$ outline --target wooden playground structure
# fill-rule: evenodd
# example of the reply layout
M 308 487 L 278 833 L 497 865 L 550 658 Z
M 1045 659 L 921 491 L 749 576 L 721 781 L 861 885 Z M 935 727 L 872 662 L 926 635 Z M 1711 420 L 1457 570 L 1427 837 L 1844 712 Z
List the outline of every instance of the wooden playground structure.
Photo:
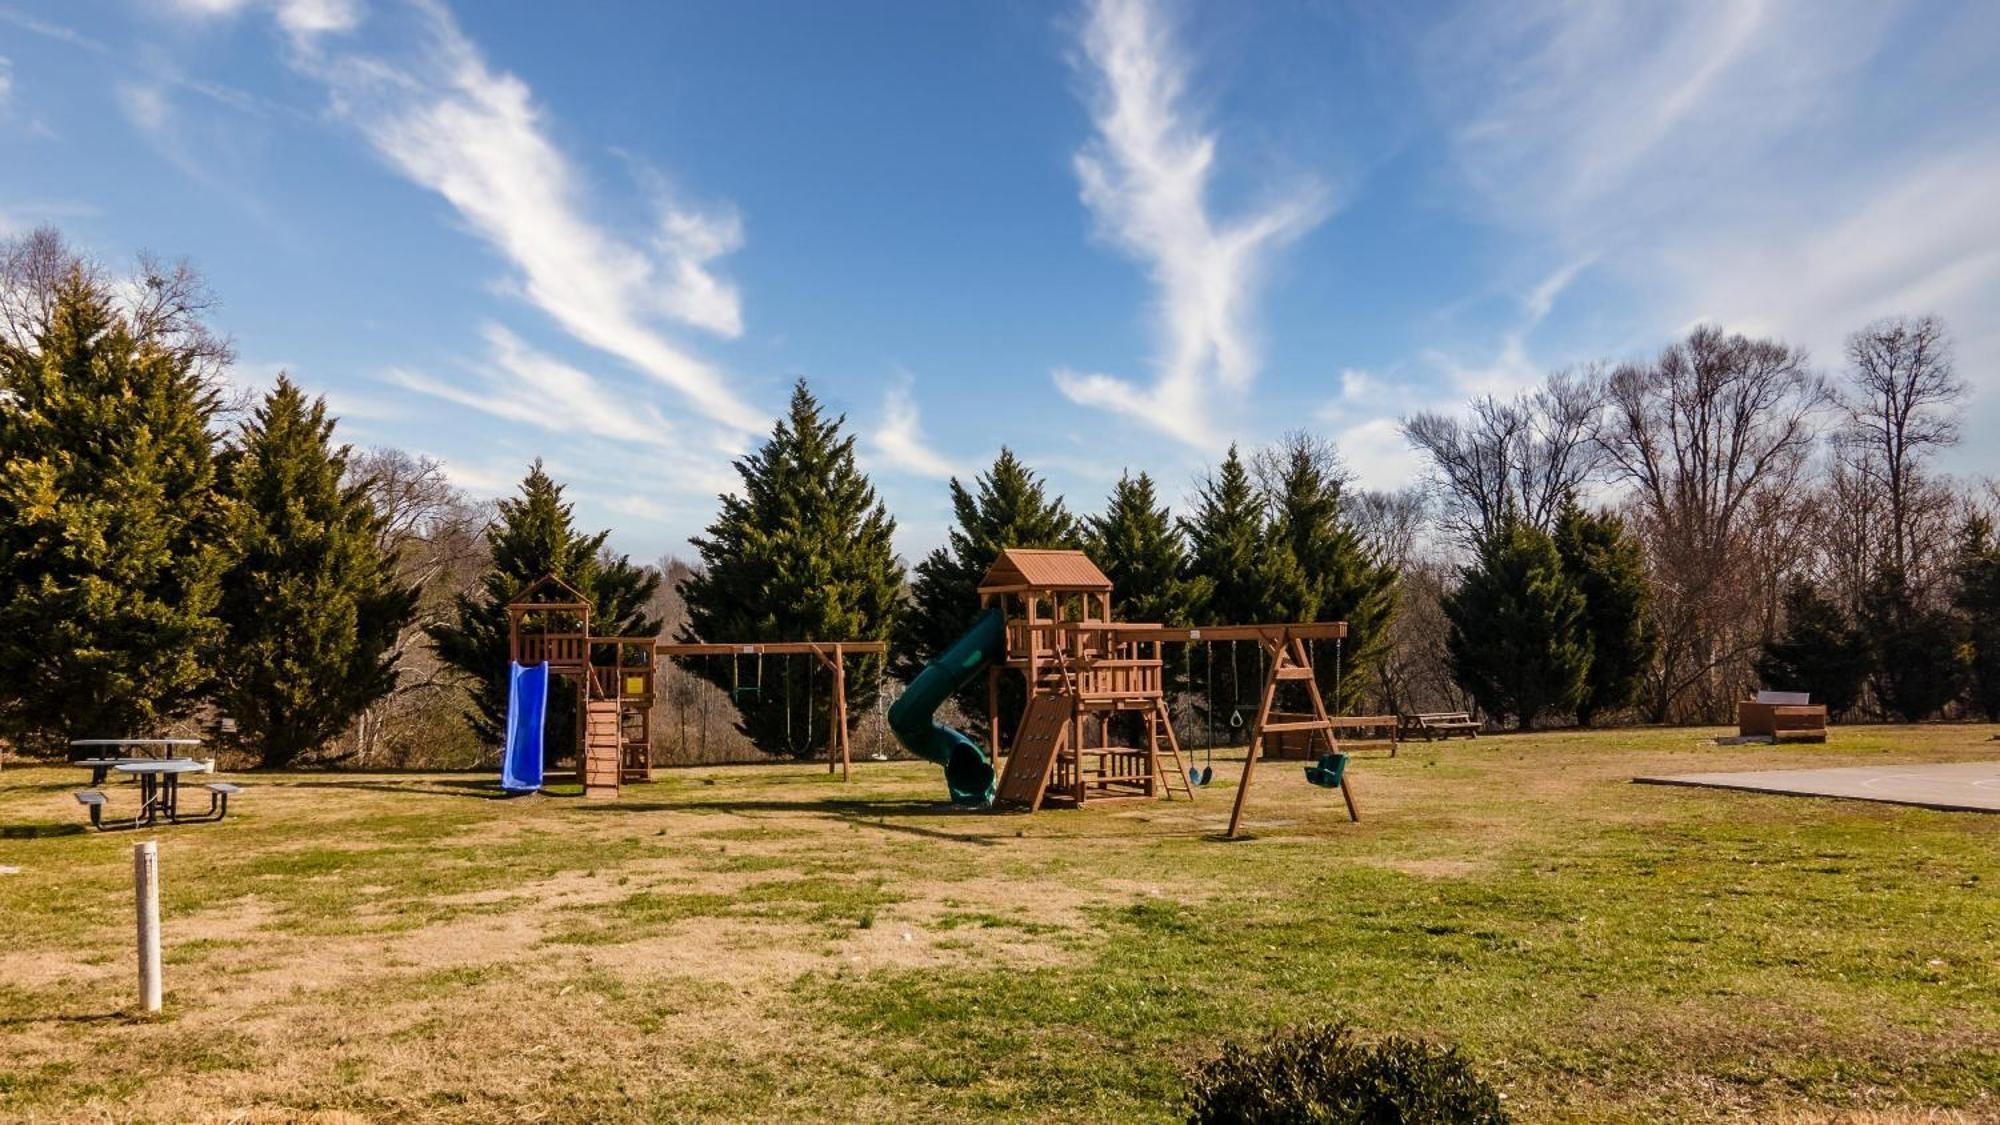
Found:
M 1345 622 L 1235 625 L 1189 629 L 1111 620 L 1111 582 L 1081 551 L 1004 549 L 977 588 L 983 604 L 1006 613 L 1006 658 L 988 668 L 988 746 L 1006 755 L 996 798 L 1034 811 L 1051 804 L 1077 808 L 1093 800 L 1195 796 L 1165 696 L 1165 644 L 1255 641 L 1265 654 L 1265 673 L 1227 835 L 1238 835 L 1256 765 L 1268 745 L 1281 737 L 1307 757 L 1315 744 L 1339 764 L 1323 767 L 1329 787 L 1340 788 L 1352 818 L 1359 817 L 1330 716 L 1318 691 L 1308 641 L 1345 638 Z M 999 717 L 1001 676 L 1009 669 L 1021 675 L 1028 691 L 1027 703 L 1010 741 L 1003 744 Z M 1309 709 L 1301 714 L 1274 711 L 1284 684 L 1302 684 Z M 1137 714 L 1141 733 L 1136 745 L 1115 744 L 1116 718 L 1122 714 Z
M 653 775 L 650 752 L 655 683 L 651 637 L 600 636 L 592 634 L 592 605 L 582 593 L 555 575 L 545 575 L 507 602 L 509 661 L 522 666 L 548 663 L 550 674 L 569 684 L 576 698 L 578 773 L 586 798 L 615 798 L 622 782 L 651 780 Z
M 1004 621 L 1004 641 L 985 668 L 988 708 L 985 751 L 999 770 L 994 800 L 1033 811 L 1116 799 L 1196 798 L 1168 704 L 1165 646 L 1252 641 L 1262 652 L 1263 678 L 1226 835 L 1238 835 L 1257 764 L 1264 757 L 1319 760 L 1305 775 L 1313 784 L 1340 790 L 1351 818 L 1360 818 L 1336 732 L 1391 726 L 1391 753 L 1395 752 L 1392 716 L 1330 716 L 1317 686 L 1312 643 L 1345 639 L 1345 622 L 1228 625 L 1194 628 L 1112 621 L 1112 582 L 1080 550 L 1004 549 L 977 586 L 982 605 Z M 594 636 L 588 598 L 553 575 L 533 583 L 507 604 L 510 660 L 524 666 L 543 663 L 576 692 L 578 771 L 586 798 L 616 797 L 623 782 L 651 780 L 651 733 L 658 659 L 812 656 L 831 678 L 825 750 L 829 769 L 850 778 L 852 765 L 847 697 L 847 658 L 886 655 L 882 641 L 665 642 L 653 637 Z M 1009 737 L 1002 727 L 1001 684 L 1008 673 L 1020 674 L 1027 699 Z M 1289 684 L 1301 689 L 1305 708 L 1280 709 L 1280 694 Z

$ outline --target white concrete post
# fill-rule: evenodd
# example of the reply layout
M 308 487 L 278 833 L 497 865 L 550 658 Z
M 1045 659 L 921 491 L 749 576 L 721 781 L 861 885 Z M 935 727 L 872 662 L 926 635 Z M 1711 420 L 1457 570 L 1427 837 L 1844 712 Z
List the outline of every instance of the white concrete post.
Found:
M 157 846 L 155 841 L 148 841 L 134 846 L 134 873 L 140 997 L 144 1012 L 153 1013 L 161 1011 L 162 999 Z

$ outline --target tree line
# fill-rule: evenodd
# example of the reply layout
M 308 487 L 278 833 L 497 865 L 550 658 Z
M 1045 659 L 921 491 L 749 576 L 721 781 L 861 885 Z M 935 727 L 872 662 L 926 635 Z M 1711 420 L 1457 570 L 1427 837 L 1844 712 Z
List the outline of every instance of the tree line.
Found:
M 1931 318 L 1888 319 L 1854 334 L 1836 379 L 1818 373 L 1798 348 L 1701 327 L 1648 361 L 1559 372 L 1528 393 L 1405 418 L 1403 431 L 1431 468 L 1424 484 L 1392 493 L 1357 489 L 1330 441 L 1304 431 L 1224 458 L 1195 482 L 1179 514 L 1144 470 L 1120 476 L 1099 511 L 1077 513 L 1011 448 L 949 492 L 954 517 L 944 543 L 908 566 L 892 545 L 896 524 L 857 460 L 854 434 L 800 382 L 766 441 L 734 465 L 740 481 L 693 544 L 696 559 L 644 566 L 607 548 L 608 532 L 580 529 L 561 486 L 537 461 L 512 497 L 482 505 L 453 490 L 434 459 L 339 444 L 328 408 L 285 377 L 255 398 L 230 392 L 231 347 L 206 324 L 215 300 L 188 266 L 141 259 L 135 278 L 115 277 L 45 230 L 0 246 L 0 737 L 23 750 L 225 714 L 261 762 L 384 761 L 385 747 L 449 747 L 465 765 L 488 757 L 505 720 L 505 601 L 542 574 L 556 574 L 591 598 L 600 631 L 699 640 L 886 639 L 892 656 L 849 669 L 853 721 L 971 625 L 978 580 L 1003 546 L 1084 549 L 1113 581 L 1119 617 L 1176 624 L 1346 620 L 1351 629 L 1335 658 L 1318 660 L 1319 688 L 1336 712 L 1474 708 L 1494 723 L 1724 721 L 1734 700 L 1756 685 L 1810 691 L 1841 715 L 1916 718 L 2000 710 L 2000 547 L 1983 494 L 1933 472 L 1964 395 L 1944 325 Z M 830 690 L 807 663 L 745 688 L 740 664 L 710 661 L 662 673 L 669 706 L 720 700 L 735 731 L 763 753 L 803 756 L 824 745 Z M 1168 687 L 1206 721 L 1254 703 L 1260 653 L 1189 649 L 1169 658 Z M 966 719 L 984 719 L 984 686 L 955 701 Z M 571 730 L 556 694 L 552 743 Z

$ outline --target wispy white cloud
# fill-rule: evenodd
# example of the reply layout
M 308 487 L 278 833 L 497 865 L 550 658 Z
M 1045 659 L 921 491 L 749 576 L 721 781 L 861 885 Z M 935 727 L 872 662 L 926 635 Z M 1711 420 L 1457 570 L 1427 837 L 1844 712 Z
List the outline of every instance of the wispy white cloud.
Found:
M 391 370 L 390 378 L 405 388 L 497 417 L 547 431 L 659 447 L 666 446 L 673 434 L 672 424 L 652 405 L 620 395 L 595 377 L 537 350 L 500 325 L 488 323 L 482 331 L 490 350 L 485 364 L 471 365 L 471 382 L 443 379 L 408 369 Z
M 711 272 L 715 259 L 741 244 L 741 222 L 729 211 L 666 206 L 657 234 L 648 244 L 629 240 L 591 219 L 581 177 L 569 157 L 549 138 L 544 116 L 525 81 L 493 68 L 441 5 L 418 0 L 410 53 L 389 58 L 350 48 L 339 36 L 315 32 L 297 37 L 291 60 L 298 69 L 325 82 L 337 115 L 352 124 L 395 171 L 447 200 L 471 229 L 513 263 L 517 292 L 579 341 L 623 360 L 682 394 L 699 413 L 744 433 L 762 428 L 765 416 L 742 399 L 725 374 L 666 332 L 662 322 L 673 322 L 731 338 L 743 331 L 736 288 Z
M 1082 35 L 1083 57 L 1088 64 L 1095 135 L 1074 160 L 1084 200 L 1105 239 L 1144 265 L 1158 291 L 1159 350 L 1151 383 L 1145 385 L 1109 374 L 1059 369 L 1053 375 L 1060 390 L 1074 401 L 1126 414 L 1192 445 L 1215 445 L 1211 390 L 1240 390 L 1254 381 L 1260 358 L 1254 335 L 1255 300 L 1274 253 L 1321 222 L 1331 208 L 1328 193 L 1316 182 L 1299 183 L 1234 218 L 1219 219 L 1211 213 L 1210 191 L 1219 141 L 1187 105 L 1188 68 L 1153 0 L 1091 0 Z
M 897 374 L 886 390 L 881 421 L 870 436 L 870 447 L 877 461 L 886 466 L 934 479 L 945 479 L 963 470 L 952 460 L 932 448 L 923 437 L 919 410 L 913 395 L 914 377 L 906 372 Z
M 63 42 L 100 54 L 108 53 L 109 48 L 103 43 L 70 26 L 39 18 L 8 7 L 0 7 L 0 21 L 37 35 Z
M 171 7 L 187 15 L 199 18 L 232 17 L 253 9 L 267 10 L 281 29 L 298 40 L 325 34 L 351 31 L 361 23 L 364 7 L 360 0 L 171 0 Z
M 1399 423 L 1393 418 L 1378 416 L 1335 432 L 1334 440 L 1346 468 L 1361 487 L 1378 490 L 1395 490 L 1414 484 L 1421 479 L 1425 466 L 1420 454 L 1412 448 L 1402 435 Z
M 1520 313 L 1502 333 L 1498 351 L 1485 360 L 1467 361 L 1441 348 L 1426 349 L 1422 357 L 1447 376 L 1456 389 L 1469 396 L 1510 396 L 1542 381 L 1547 369 L 1530 354 L 1530 337 L 1554 310 L 1561 295 L 1594 259 L 1581 257 L 1558 268 L 1516 299 Z
M 164 90 L 157 86 L 128 82 L 117 85 L 115 92 L 116 100 L 121 113 L 131 126 L 145 135 L 157 135 L 170 129 L 174 122 L 173 110 Z
M 4 55 L 0 55 L 0 113 L 5 113 L 8 108 L 13 95 L 14 84 L 11 60 Z
M 1663 337 L 1700 318 L 1781 335 L 1830 359 L 1844 334 L 1872 318 L 1895 312 L 1938 312 L 1962 326 L 1984 322 L 2000 299 L 2000 214 L 1981 203 L 1978 188 L 2000 176 L 2000 114 L 1988 99 L 1935 96 L 1990 73 L 1989 45 L 2000 31 L 2000 11 L 1981 4 L 1945 9 L 1896 0 L 1752 0 L 1737 4 L 1579 5 L 1552 0 L 1504 6 L 1473 5 L 1424 44 L 1421 58 L 1443 113 L 1461 123 L 1453 144 L 1474 204 L 1488 219 L 1582 258 L 1631 290 L 1638 310 L 1629 331 Z M 1527 354 L 1503 345 L 1500 369 Z M 1968 372 L 1995 367 L 1978 359 L 1962 352 Z

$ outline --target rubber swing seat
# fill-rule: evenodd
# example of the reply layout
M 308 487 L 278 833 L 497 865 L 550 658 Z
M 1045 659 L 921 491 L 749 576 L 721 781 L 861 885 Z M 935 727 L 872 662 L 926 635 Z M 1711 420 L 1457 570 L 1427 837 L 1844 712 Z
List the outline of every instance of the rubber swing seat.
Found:
M 1305 778 L 1312 784 L 1319 787 L 1331 789 L 1340 787 L 1349 755 L 1343 752 L 1322 755 L 1317 765 L 1304 770 Z

